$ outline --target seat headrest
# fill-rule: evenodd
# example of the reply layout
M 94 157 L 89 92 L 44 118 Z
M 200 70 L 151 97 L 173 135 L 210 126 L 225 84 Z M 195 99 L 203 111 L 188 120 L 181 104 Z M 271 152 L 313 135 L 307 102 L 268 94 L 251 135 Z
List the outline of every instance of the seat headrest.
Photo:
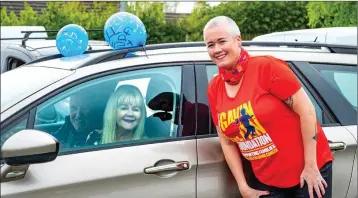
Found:
M 153 110 L 161 110 L 166 112 L 170 112 L 173 111 L 174 106 L 173 105 L 174 101 L 173 100 L 175 96 L 176 98 L 177 104 L 179 104 L 179 95 L 171 92 L 164 92 L 159 94 L 150 100 L 148 104 L 148 107 Z
M 166 92 L 170 93 L 173 91 L 171 87 L 168 83 L 170 80 L 167 76 L 159 74 L 160 75 L 155 75 L 150 79 L 147 90 L 146 97 L 146 102 L 149 107 L 149 108 L 153 109 L 149 106 L 149 103 L 153 100 L 157 101 L 159 99 L 157 99 L 159 95 Z M 169 101 L 174 99 L 171 99 L 167 98 L 168 102 Z M 156 110 L 158 108 L 151 107 L 155 108 L 152 110 Z

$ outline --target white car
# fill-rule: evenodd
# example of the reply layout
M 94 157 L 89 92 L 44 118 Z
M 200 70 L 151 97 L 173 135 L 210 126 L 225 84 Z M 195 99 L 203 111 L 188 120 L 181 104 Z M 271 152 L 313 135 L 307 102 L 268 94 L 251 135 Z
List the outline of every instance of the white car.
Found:
M 121 197 L 140 198 L 144 197 L 163 198 L 171 197 L 200 198 L 210 198 L 241 197 L 234 179 L 225 161 L 215 128 L 212 123 L 208 103 L 206 90 L 209 82 L 218 72 L 217 66 L 210 60 L 204 42 L 154 45 L 146 45 L 146 54 L 140 48 L 94 52 L 70 58 L 40 59 L 1 75 L 1 155 L 2 159 L 1 176 L 1 198 L 36 198 L 43 197 L 60 198 L 64 197 L 79 198 L 87 197 L 98 198 L 116 198 Z M 335 158 L 333 165 L 333 198 L 357 198 L 357 52 L 343 53 L 330 45 L 294 43 L 243 42 L 243 46 L 252 55 L 272 55 L 287 62 L 300 81 L 315 107 L 317 118 L 322 126 Z M 146 111 L 144 132 L 147 138 L 137 140 L 119 141 L 109 144 L 73 144 L 74 140 L 89 139 L 90 131 L 71 136 L 67 132 L 73 130 L 71 122 L 77 125 L 83 121 L 91 128 L 101 130 L 104 122 L 104 111 L 111 93 L 119 86 L 124 84 L 132 85 L 139 89 L 144 99 Z M 250 182 L 251 168 L 244 159 L 244 171 Z M 70 116 L 82 114 L 79 109 L 85 109 L 84 117 L 79 120 L 71 121 Z M 77 94 L 86 94 L 84 98 L 75 100 L 74 104 L 68 105 Z M 65 119 L 58 119 L 58 109 L 61 105 Z M 344 50 L 355 51 L 351 46 L 341 46 Z M 129 57 L 125 56 L 129 53 L 133 54 Z
M 357 27 L 332 27 L 330 28 L 322 28 L 310 29 L 296 30 L 280 32 L 276 32 L 268 34 L 258 36 L 252 39 L 252 41 L 256 41 L 287 42 L 311 42 L 331 44 L 344 45 L 357 46 Z

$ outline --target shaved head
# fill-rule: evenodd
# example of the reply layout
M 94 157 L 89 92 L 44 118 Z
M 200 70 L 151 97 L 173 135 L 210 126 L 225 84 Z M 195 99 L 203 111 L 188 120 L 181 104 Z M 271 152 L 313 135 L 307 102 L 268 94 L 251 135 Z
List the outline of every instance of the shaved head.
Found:
M 241 34 L 240 30 L 235 21 L 234 21 L 230 18 L 226 16 L 218 16 L 213 18 L 205 25 L 205 26 L 203 30 L 204 38 L 205 40 L 205 34 L 206 30 L 212 28 L 216 27 L 220 27 L 224 26 L 227 31 L 234 37 L 240 36 Z

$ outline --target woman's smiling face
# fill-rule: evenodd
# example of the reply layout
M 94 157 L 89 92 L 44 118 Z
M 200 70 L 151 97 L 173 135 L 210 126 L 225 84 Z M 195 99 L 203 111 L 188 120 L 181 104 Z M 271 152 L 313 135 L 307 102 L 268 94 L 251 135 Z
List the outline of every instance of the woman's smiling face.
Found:
M 240 48 L 241 42 L 241 36 L 234 37 L 228 32 L 226 27 L 222 25 L 219 26 L 214 27 L 207 29 L 204 33 L 204 38 L 207 48 L 208 53 L 213 62 L 218 66 L 226 69 L 230 69 L 236 66 L 237 62 L 238 62 L 241 50 Z
M 133 102 L 128 102 L 120 104 L 119 104 L 117 108 L 117 126 L 122 128 L 125 130 L 131 130 L 135 129 L 138 125 L 140 121 L 141 117 L 141 110 L 139 106 Z

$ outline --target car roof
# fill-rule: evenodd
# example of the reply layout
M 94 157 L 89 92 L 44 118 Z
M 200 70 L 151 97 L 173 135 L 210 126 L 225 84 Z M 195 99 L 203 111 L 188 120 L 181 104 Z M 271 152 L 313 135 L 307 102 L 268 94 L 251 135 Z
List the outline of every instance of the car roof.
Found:
M 71 71 L 60 69 L 51 68 L 43 67 L 34 68 L 28 67 L 20 67 L 1 74 L 1 89 L 3 94 L 1 94 L 1 112 L 5 111 L 20 101 L 28 97 L 34 93 L 50 85 L 51 84 L 72 74 L 75 71 Z
M 93 53 L 84 54 L 72 57 L 60 57 L 28 64 L 27 66 L 60 68 L 62 69 L 73 70 L 91 65 L 95 65 L 98 63 L 105 62 L 109 64 L 113 59 L 115 63 L 119 59 L 121 63 L 121 67 L 133 65 L 138 65 L 146 63 L 150 63 L 194 61 L 211 61 L 209 56 L 208 56 L 206 47 L 200 44 L 200 42 L 193 42 L 192 44 L 196 43 L 199 45 L 194 45 L 187 47 L 181 47 L 165 48 L 165 47 L 156 49 L 141 51 L 132 52 L 136 55 L 130 58 L 123 58 L 126 53 L 120 53 L 120 50 L 116 55 L 116 52 L 112 50 Z M 270 46 L 266 47 L 258 46 L 247 46 L 243 48 L 248 50 L 251 55 L 272 55 L 287 61 L 303 61 L 348 64 L 357 64 L 357 58 L 356 54 L 331 53 L 329 49 L 325 48 L 316 48 L 294 47 L 296 48 L 288 47 L 280 47 Z M 118 57 L 110 59 L 112 54 Z

